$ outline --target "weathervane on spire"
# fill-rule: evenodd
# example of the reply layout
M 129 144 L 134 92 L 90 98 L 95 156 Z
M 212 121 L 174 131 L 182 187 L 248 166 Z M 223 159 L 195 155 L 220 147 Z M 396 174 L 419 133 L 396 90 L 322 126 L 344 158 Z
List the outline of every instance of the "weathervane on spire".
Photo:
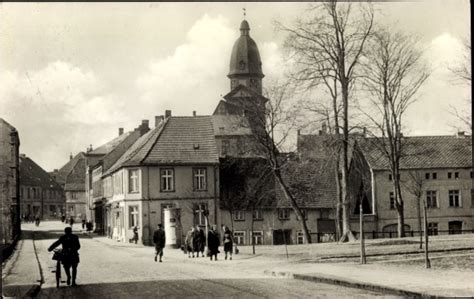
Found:
M 245 20 L 246 17 L 246 8 L 241 8 L 243 9 L 243 14 Z

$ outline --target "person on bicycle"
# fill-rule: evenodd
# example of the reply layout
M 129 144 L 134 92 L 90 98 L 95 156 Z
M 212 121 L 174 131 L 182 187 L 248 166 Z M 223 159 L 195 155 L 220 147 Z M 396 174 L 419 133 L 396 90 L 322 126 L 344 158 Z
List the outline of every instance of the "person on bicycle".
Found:
M 72 266 L 72 286 L 76 286 L 76 282 L 77 268 L 79 261 L 79 257 L 78 250 L 80 249 L 80 245 L 78 236 L 72 233 L 72 227 L 66 227 L 64 231 L 65 231 L 65 235 L 63 235 L 47 249 L 49 252 L 58 246 L 62 244 L 62 257 L 61 261 L 67 276 L 67 285 L 71 285 L 71 275 L 70 270 Z

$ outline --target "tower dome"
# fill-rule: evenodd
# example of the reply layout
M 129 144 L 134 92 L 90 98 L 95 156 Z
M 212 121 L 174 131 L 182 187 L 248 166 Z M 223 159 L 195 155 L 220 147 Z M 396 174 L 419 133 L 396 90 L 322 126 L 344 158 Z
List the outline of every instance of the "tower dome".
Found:
M 234 44 L 232 51 L 230 62 L 230 70 L 228 76 L 231 80 L 231 90 L 240 84 L 245 85 L 261 93 L 261 80 L 264 76 L 262 69 L 262 64 L 258 48 L 254 40 L 249 35 L 250 28 L 249 23 L 245 20 L 243 20 L 240 27 L 241 34 Z

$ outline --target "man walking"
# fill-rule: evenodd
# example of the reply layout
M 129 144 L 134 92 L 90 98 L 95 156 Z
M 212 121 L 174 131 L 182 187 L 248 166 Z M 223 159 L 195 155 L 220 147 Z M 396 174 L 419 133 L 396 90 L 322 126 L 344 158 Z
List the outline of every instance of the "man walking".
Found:
M 76 282 L 77 268 L 79 261 L 79 256 L 78 251 L 80 247 L 79 239 L 77 235 L 72 234 L 72 227 L 66 227 L 64 231 L 65 231 L 65 235 L 62 236 L 48 248 L 49 253 L 55 248 L 60 245 L 62 245 L 62 256 L 61 261 L 67 276 L 67 285 L 71 285 L 71 277 L 70 270 L 72 266 L 72 286 L 76 286 Z
M 155 244 L 155 257 L 154 259 L 156 263 L 157 262 L 157 258 L 159 254 L 159 262 L 162 262 L 163 250 L 165 246 L 165 242 L 166 238 L 165 237 L 165 233 L 163 229 L 162 224 L 158 224 L 157 228 L 154 232 L 153 237 L 153 241 Z

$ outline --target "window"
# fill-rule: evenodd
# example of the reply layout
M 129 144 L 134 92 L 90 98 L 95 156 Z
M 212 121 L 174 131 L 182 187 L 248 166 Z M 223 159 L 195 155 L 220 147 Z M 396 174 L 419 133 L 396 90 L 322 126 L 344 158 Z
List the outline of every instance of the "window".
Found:
M 129 193 L 134 193 L 139 192 L 138 186 L 139 184 L 139 173 L 138 169 L 134 169 L 136 170 L 129 170 Z
M 237 221 L 244 221 L 245 219 L 245 211 L 238 210 L 233 213 L 234 215 L 234 220 Z
M 297 244 L 304 244 L 304 233 L 302 231 L 298 231 L 297 234 Z
M 193 171 L 193 182 L 194 190 L 201 191 L 207 190 L 207 183 L 206 172 L 206 168 L 194 168 Z
M 391 181 L 392 180 L 392 176 L 390 173 L 388 176 L 388 180 Z
M 234 240 L 236 243 L 236 245 L 245 245 L 245 231 L 235 231 L 233 235 L 234 235 Z
M 168 168 L 170 169 L 161 169 L 161 191 L 163 192 L 167 192 L 174 191 L 174 169 Z
M 428 223 L 428 235 L 438 235 L 438 223 Z
M 254 231 L 252 234 L 253 241 L 255 245 L 263 245 L 263 232 L 261 231 Z
M 55 205 L 50 205 L 49 207 L 50 215 L 51 215 L 55 214 L 56 210 L 56 209 Z
M 263 220 L 263 211 L 261 209 L 257 209 L 253 211 L 253 220 L 258 221 Z
M 474 173 L 472 170 L 470 173 L 470 178 L 474 178 Z
M 77 197 L 75 192 L 70 192 L 71 196 L 71 199 L 76 199 Z
M 139 214 L 138 210 L 138 206 L 130 206 L 129 209 L 129 227 L 132 228 L 136 226 L 138 226 L 138 218 Z
M 461 234 L 462 232 L 462 221 L 450 221 L 448 224 L 449 234 Z
M 221 149 L 221 155 L 225 155 L 229 154 L 230 148 L 230 141 L 228 140 L 222 140 Z
M 289 220 L 290 216 L 290 209 L 286 208 L 282 208 L 278 209 L 278 216 L 279 220 Z
M 461 207 L 461 203 L 459 194 L 459 190 L 449 190 L 448 194 L 449 198 L 449 206 L 452 207 Z
M 389 197 L 390 210 L 394 210 L 396 208 L 395 199 L 394 192 L 390 192 Z
M 437 198 L 437 193 L 436 191 L 428 190 L 427 192 L 426 190 L 426 195 L 427 207 L 430 208 L 436 208 L 438 207 Z
M 459 172 L 455 172 L 454 174 L 454 178 L 457 179 L 459 178 Z
M 425 173 L 425 179 L 430 179 L 430 173 Z
M 168 208 L 174 208 L 175 206 L 175 205 L 170 203 L 168 204 L 163 204 L 159 205 L 161 206 L 161 224 L 164 225 L 164 210 Z
M 452 173 L 450 172 L 448 172 L 448 179 L 451 179 L 452 177 Z
M 195 204 L 194 207 L 193 212 L 194 210 L 194 225 L 204 226 L 206 225 L 205 214 L 207 211 L 207 204 L 205 203 L 198 203 L 200 204 Z
M 33 190 L 33 199 L 36 199 L 37 198 L 36 189 L 37 188 L 32 188 Z
M 432 179 L 437 179 L 437 173 L 432 173 Z

